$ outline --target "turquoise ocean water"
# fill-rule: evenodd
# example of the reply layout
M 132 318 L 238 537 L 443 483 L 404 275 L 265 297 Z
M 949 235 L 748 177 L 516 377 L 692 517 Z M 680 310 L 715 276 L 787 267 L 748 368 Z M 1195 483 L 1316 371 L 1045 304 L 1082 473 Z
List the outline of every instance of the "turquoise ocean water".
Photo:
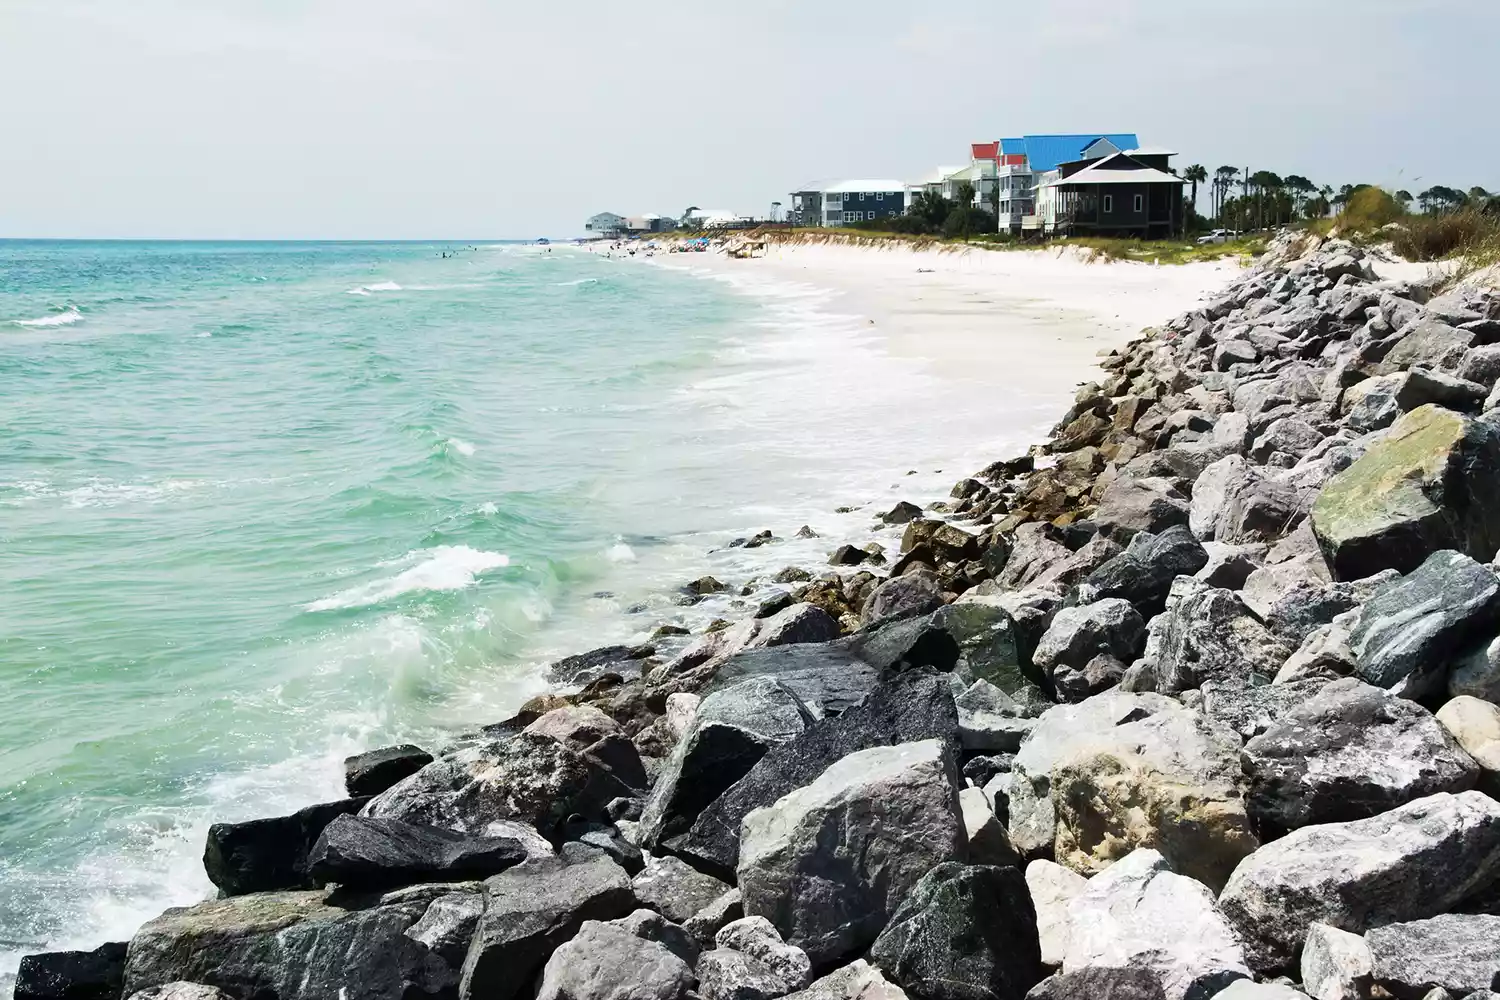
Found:
M 22 952 L 122 939 L 161 909 L 207 896 L 199 859 L 208 823 L 284 812 L 339 795 L 343 755 L 396 740 L 439 743 L 446 733 L 503 717 L 545 684 L 537 667 L 556 655 L 642 636 L 663 620 L 693 625 L 728 610 L 728 597 L 689 610 L 675 606 L 669 589 L 706 571 L 734 581 L 823 553 L 868 522 L 870 511 L 835 515 L 835 505 L 936 489 L 1002 447 L 1027 440 L 1055 401 L 1039 401 L 1030 422 L 987 426 L 996 395 L 984 386 L 939 383 L 918 361 L 894 357 L 830 293 L 815 287 L 701 274 L 685 256 L 654 262 L 610 260 L 572 248 L 489 244 L 0 243 L 0 719 L 0 984 Z M 762 527 L 787 537 L 806 521 L 824 537 L 746 552 L 709 550 Z

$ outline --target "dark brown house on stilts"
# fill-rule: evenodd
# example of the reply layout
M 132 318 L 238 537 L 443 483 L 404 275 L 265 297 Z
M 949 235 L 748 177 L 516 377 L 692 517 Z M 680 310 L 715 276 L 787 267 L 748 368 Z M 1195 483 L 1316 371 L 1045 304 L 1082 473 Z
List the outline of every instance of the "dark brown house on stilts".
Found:
M 1102 236 L 1159 239 L 1181 235 L 1184 225 L 1183 179 L 1170 172 L 1166 161 L 1173 153 L 1163 150 L 1133 150 L 1059 164 L 1053 175 L 1042 181 L 1038 188 L 1037 213 L 1042 233 L 1047 236 Z

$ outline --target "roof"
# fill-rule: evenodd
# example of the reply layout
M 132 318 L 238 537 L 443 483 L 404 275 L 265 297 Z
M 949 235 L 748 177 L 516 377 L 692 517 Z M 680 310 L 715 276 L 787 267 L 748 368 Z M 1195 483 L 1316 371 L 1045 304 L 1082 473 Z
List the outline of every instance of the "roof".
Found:
M 898 180 L 884 179 L 858 179 L 844 181 L 832 184 L 823 189 L 827 193 L 889 192 L 904 192 L 906 187 L 905 183 Z
M 1140 147 L 1142 148 L 1127 149 L 1123 151 L 1129 155 L 1175 156 L 1179 154 L 1175 151 L 1170 150 L 1163 147 Z
M 994 160 L 1000 155 L 1000 141 L 971 144 L 971 157 L 976 160 Z
M 1142 165 L 1121 152 L 1107 157 L 1064 178 L 1055 178 L 1044 183 L 1042 187 L 1052 187 L 1080 185 L 1139 183 L 1173 183 L 1181 185 L 1186 182 L 1179 176 Z
M 1076 133 L 1062 134 L 1027 135 L 1018 139 L 1001 139 L 1002 153 L 1026 154 L 1031 171 L 1042 172 L 1053 170 L 1061 163 L 1078 160 L 1084 149 L 1100 139 L 1106 139 L 1120 149 L 1139 147 L 1138 137 L 1132 133 Z

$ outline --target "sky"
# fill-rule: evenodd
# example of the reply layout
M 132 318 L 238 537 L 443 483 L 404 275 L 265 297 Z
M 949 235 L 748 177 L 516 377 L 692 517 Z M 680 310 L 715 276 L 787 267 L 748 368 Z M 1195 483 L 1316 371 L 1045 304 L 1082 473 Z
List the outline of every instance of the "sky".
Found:
M 679 214 L 690 205 L 761 215 L 793 189 L 846 177 L 915 178 L 939 164 L 966 164 L 969 143 L 1022 133 L 1136 131 L 1143 143 L 1179 151 L 1175 164 L 1229 165 L 1305 175 L 1317 182 L 1500 188 L 1500 75 L 1495 68 L 1500 6 L 1495 0 L 1260 0 L 1251 4 L 1188 0 L 956 0 L 926 4 L 880 0 L 552 0 L 0 0 L 0 237 L 359 239 L 504 238 L 577 235 L 594 212 Z

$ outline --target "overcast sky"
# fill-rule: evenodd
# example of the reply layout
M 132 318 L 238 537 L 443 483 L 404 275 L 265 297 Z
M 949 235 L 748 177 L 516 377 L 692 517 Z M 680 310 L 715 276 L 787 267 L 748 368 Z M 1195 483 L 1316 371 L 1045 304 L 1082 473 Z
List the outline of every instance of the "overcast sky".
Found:
M 806 183 L 849 176 L 912 178 L 938 164 L 966 163 L 968 143 L 1028 132 L 1137 131 L 1143 143 L 1180 150 L 1176 164 L 1237 165 L 1305 175 L 1317 182 L 1500 188 L 1498 0 L 1077 0 L 1073 2 L 814 0 L 0 0 L 0 237 L 491 238 L 576 234 L 594 211 L 679 213 L 688 205 L 758 213 Z

